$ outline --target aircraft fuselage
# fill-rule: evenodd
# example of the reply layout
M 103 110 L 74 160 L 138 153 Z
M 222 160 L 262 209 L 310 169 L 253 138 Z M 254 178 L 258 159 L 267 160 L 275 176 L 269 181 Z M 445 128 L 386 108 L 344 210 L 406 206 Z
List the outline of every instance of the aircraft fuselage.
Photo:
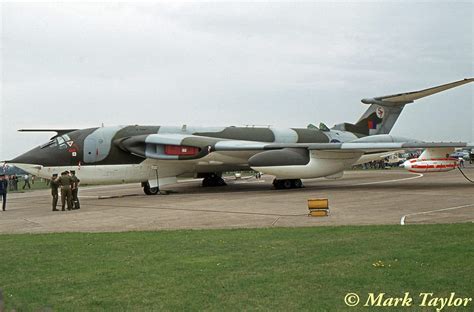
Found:
M 30 173 L 47 179 L 54 173 L 59 173 L 65 170 L 74 170 L 83 183 L 108 183 L 145 182 L 158 173 L 160 177 L 175 176 L 182 176 L 195 177 L 205 173 L 244 170 L 249 170 L 248 159 L 256 153 L 255 151 L 243 151 L 222 153 L 214 152 L 195 159 L 188 159 L 184 156 L 174 156 L 170 159 L 155 159 L 143 157 L 122 149 L 121 142 L 128 138 L 155 134 L 164 135 L 193 135 L 208 138 L 212 139 L 225 140 L 252 141 L 275 143 L 314 143 L 347 142 L 358 138 L 351 132 L 335 130 L 322 131 L 316 128 L 284 128 L 262 127 L 198 127 L 142 126 L 135 125 L 129 126 L 102 127 L 76 130 L 60 136 L 53 137 L 50 141 L 19 156 L 9 162 Z M 196 144 L 191 137 L 183 140 L 179 145 L 192 146 Z M 177 144 L 170 141 L 171 146 Z

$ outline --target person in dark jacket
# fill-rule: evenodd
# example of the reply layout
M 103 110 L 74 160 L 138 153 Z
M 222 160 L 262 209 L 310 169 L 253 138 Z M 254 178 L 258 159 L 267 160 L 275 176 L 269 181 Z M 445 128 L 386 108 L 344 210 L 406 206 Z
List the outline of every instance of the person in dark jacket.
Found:
M 58 191 L 59 185 L 58 178 L 58 174 L 53 174 L 50 181 L 50 185 L 52 198 L 52 211 L 58 211 L 57 207 L 58 199 Z
M 75 174 L 75 170 L 72 170 L 70 171 L 71 175 L 71 179 L 73 180 L 72 189 L 72 193 L 73 209 L 80 209 L 80 203 L 78 197 L 78 190 L 80 182 L 80 180 Z
M 6 201 L 8 186 L 8 181 L 5 176 L 4 174 L 0 174 L 0 197 L 2 197 L 2 210 L 5 211 L 6 209 Z
M 14 175 L 9 175 L 11 176 L 5 176 L 8 177 L 9 183 L 9 191 L 13 191 L 14 189 L 14 185 L 13 181 L 14 179 Z

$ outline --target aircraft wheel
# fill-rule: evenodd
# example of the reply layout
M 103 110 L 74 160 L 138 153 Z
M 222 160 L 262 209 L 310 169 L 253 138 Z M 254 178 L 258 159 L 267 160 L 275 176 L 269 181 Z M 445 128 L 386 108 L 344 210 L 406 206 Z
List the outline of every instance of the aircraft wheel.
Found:
M 291 181 L 289 180 L 282 180 L 274 179 L 273 184 L 274 188 L 278 190 L 281 189 L 291 188 Z
M 203 179 L 202 182 L 202 186 L 205 187 L 211 187 L 212 185 L 212 179 L 208 177 L 207 177 Z
M 275 189 L 281 189 L 281 181 L 276 179 L 274 179 L 272 183 Z
M 223 178 L 215 176 L 211 176 L 203 179 L 202 184 L 203 187 L 212 187 L 221 186 L 225 186 L 227 185 Z
M 289 189 L 293 187 L 293 184 L 291 180 L 285 179 L 287 180 L 283 180 L 282 183 L 282 188 L 287 189 Z
M 273 184 L 274 188 L 277 189 L 283 189 L 302 188 L 303 186 L 302 181 L 299 179 L 281 179 L 283 180 L 274 179 Z
M 144 193 L 147 195 L 157 195 L 159 192 L 159 187 L 150 188 L 152 187 L 150 187 L 148 182 L 146 182 L 143 187 Z
M 301 188 L 303 187 L 303 183 L 302 183 L 301 179 L 296 179 L 292 181 L 293 187 L 294 188 Z

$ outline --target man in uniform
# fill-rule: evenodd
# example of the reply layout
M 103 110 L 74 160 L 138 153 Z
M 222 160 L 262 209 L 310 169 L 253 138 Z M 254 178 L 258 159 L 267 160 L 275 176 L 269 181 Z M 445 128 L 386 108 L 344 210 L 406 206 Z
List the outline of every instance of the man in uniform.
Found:
M 8 180 L 6 179 L 4 174 L 0 174 L 0 196 L 2 199 L 2 210 L 5 211 L 6 209 L 6 198 L 8 186 Z
M 78 179 L 76 175 L 74 170 L 71 170 L 71 179 L 73 180 L 72 189 L 72 195 L 73 205 L 73 209 L 80 209 L 80 205 L 78 197 L 78 188 L 80 183 L 80 179 Z
M 61 197 L 62 211 L 65 211 L 65 205 L 67 200 L 67 209 L 70 210 L 72 209 L 72 197 L 71 186 L 73 182 L 72 181 L 71 177 L 69 176 L 69 172 L 65 171 L 61 173 L 61 175 L 58 180 L 58 183 L 61 187 Z
M 58 197 L 58 185 L 59 187 L 58 180 L 58 174 L 53 174 L 49 184 L 51 189 L 52 199 L 52 211 L 58 211 L 57 207 Z

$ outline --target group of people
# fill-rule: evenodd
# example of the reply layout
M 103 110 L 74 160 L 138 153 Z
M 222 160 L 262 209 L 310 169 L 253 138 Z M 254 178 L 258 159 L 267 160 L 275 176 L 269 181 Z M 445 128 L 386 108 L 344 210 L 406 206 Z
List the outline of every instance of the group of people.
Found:
M 8 190 L 11 191 L 18 191 L 18 185 L 20 181 L 17 175 L 14 174 L 9 176 L 5 174 L 4 178 L 8 181 Z M 23 175 L 23 179 L 24 183 L 22 187 L 23 191 L 26 188 L 31 189 L 30 178 L 29 174 Z M 34 184 L 35 178 L 35 176 L 30 177 L 33 185 Z
M 80 183 L 80 181 L 75 174 L 74 170 L 62 172 L 60 176 L 57 174 L 53 174 L 50 181 L 50 185 L 52 197 L 52 211 L 59 211 L 57 208 L 58 199 L 59 195 L 58 190 L 61 189 L 61 203 L 62 211 L 66 211 L 66 202 L 67 204 L 67 210 L 73 210 L 80 209 L 80 205 L 78 197 L 78 190 Z
M 67 206 L 67 210 L 71 210 L 80 209 L 80 204 L 78 196 L 78 192 L 80 181 L 76 175 L 74 170 L 62 172 L 60 176 L 57 174 L 53 174 L 49 183 L 51 189 L 52 199 L 52 211 L 59 211 L 57 208 L 59 196 L 59 189 L 61 193 L 61 203 L 62 211 L 65 211 Z M 10 178 L 10 184 L 8 177 L 4 174 L 0 174 L 0 197 L 2 201 L 2 210 L 6 211 L 6 206 L 7 190 L 18 190 L 18 180 L 15 176 Z M 29 179 L 25 177 L 25 184 L 23 188 L 27 185 L 29 186 Z
M 8 182 L 9 185 L 8 190 L 11 191 L 18 191 L 18 186 L 19 180 L 17 176 L 15 175 L 10 175 L 8 178 L 9 181 Z

